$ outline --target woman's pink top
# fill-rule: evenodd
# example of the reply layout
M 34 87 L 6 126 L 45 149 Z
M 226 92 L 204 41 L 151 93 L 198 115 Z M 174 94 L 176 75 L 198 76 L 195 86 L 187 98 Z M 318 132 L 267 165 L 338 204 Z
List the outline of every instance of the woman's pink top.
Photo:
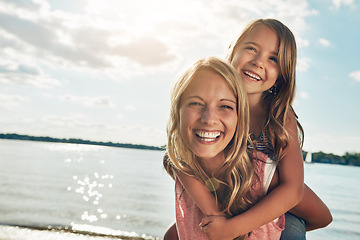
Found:
M 184 189 L 180 182 L 176 177 L 175 186 L 175 201 L 176 219 L 176 223 L 178 234 L 180 240 L 204 240 L 208 239 L 205 233 L 201 229 L 199 225 L 204 215 Z M 278 218 L 252 231 L 251 235 L 246 239 L 253 240 L 275 240 L 280 239 L 281 233 L 285 225 L 285 217 L 283 215 Z M 256 171 L 260 179 L 256 181 L 252 190 L 252 194 L 259 200 L 265 197 L 267 191 L 265 188 L 265 169 L 268 162 L 268 155 L 257 151 L 257 158 L 259 159 Z

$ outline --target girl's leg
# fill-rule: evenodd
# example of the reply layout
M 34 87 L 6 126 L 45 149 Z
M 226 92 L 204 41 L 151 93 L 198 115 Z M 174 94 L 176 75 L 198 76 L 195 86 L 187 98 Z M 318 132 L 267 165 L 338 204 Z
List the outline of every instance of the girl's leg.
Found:
M 285 228 L 282 232 L 280 240 L 305 240 L 306 238 L 306 228 L 305 221 L 302 219 L 288 212 L 285 215 Z
M 176 225 L 175 223 L 171 225 L 167 230 L 163 238 L 163 240 L 176 240 L 180 239 L 178 237 Z

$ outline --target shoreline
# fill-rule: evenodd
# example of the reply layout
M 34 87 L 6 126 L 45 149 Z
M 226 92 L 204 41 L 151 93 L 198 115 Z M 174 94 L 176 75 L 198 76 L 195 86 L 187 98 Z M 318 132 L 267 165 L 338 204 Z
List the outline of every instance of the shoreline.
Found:
M 62 138 L 58 138 L 50 137 L 25 135 L 21 134 L 11 133 L 0 133 L 0 139 L 14 140 L 29 141 L 45 142 L 62 143 L 78 144 L 93 145 L 122 148 L 137 149 L 148 150 L 163 151 L 165 150 L 165 146 L 160 147 L 158 146 L 152 146 L 140 144 L 121 143 L 105 142 L 96 141 L 73 138 L 68 139 Z
M 50 226 L 46 227 L 36 226 L 30 226 L 14 225 L 10 224 L 0 223 L 0 240 L 31 240 L 35 239 L 40 240 L 111 240 L 115 239 L 122 240 L 158 240 L 161 238 L 150 237 L 152 236 L 140 235 L 134 232 L 118 231 L 114 230 L 115 234 L 109 234 L 98 232 L 92 232 L 84 230 L 77 230 L 70 226 L 58 226 L 54 227 Z
M 35 136 L 26 135 L 13 133 L 0 133 L 0 139 L 10 140 L 31 141 L 43 142 L 64 143 L 77 144 L 101 146 L 122 148 L 135 149 L 147 150 L 158 151 L 166 151 L 166 145 L 162 146 L 151 146 L 139 144 L 121 143 L 103 142 L 88 140 L 69 138 L 71 139 L 64 139 L 51 137 Z M 329 153 L 325 153 L 321 151 L 319 152 L 311 152 L 312 162 L 330 164 L 345 165 L 356 166 L 360 166 L 360 153 L 352 152 L 354 153 L 347 152 L 341 156 L 335 154 Z M 305 162 L 305 157 L 309 152 L 302 150 L 303 159 Z

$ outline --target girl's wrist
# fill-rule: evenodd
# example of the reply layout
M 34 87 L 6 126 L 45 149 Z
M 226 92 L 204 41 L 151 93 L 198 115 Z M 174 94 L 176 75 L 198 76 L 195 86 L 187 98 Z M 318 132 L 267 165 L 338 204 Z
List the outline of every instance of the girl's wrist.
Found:
M 231 231 L 231 237 L 232 235 L 233 239 L 246 234 L 248 233 L 244 227 L 248 224 L 244 220 L 240 213 L 240 215 L 238 215 L 229 219 L 228 220 L 227 224 L 229 231 L 230 233 Z

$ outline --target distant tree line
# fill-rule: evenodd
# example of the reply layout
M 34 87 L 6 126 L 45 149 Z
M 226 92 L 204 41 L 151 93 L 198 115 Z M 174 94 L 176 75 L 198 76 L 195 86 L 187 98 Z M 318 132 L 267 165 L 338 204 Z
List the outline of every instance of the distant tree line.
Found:
M 157 146 L 138 145 L 136 144 L 123 143 L 101 142 L 86 140 L 70 138 L 71 139 L 64 139 L 48 137 L 35 136 L 23 135 L 12 133 L 8 134 L 0 134 L 0 139 L 7 139 L 24 140 L 33 141 L 56 142 L 67 143 L 80 144 L 99 145 L 103 146 L 116 147 L 137 149 L 154 150 L 159 150 L 161 151 L 166 149 L 166 146 L 157 147 Z M 347 165 L 360 166 L 360 153 L 347 153 L 343 156 L 339 156 L 331 153 L 326 153 L 319 151 L 321 152 L 316 152 L 312 153 L 312 162 L 319 163 L 325 163 L 334 164 Z M 303 158 L 305 159 L 307 152 L 303 150 Z
M 64 139 L 48 137 L 36 136 L 23 135 L 12 133 L 8 134 L 0 134 L 0 139 L 5 139 L 24 140 L 33 141 L 54 142 L 68 143 L 77 144 L 82 144 L 97 145 L 113 147 L 130 148 L 136 149 L 155 150 L 163 150 L 166 148 L 164 147 L 160 147 L 134 144 L 124 143 L 101 142 L 87 140 L 77 139 L 72 138 L 68 139 Z
M 319 163 L 325 163 L 334 164 L 347 165 L 360 166 L 360 153 L 352 153 L 346 152 L 345 155 L 341 156 L 336 155 L 331 153 L 326 153 L 319 151 L 321 152 L 316 152 L 312 153 L 312 162 Z M 303 151 L 303 156 L 305 159 L 305 157 L 307 153 Z

